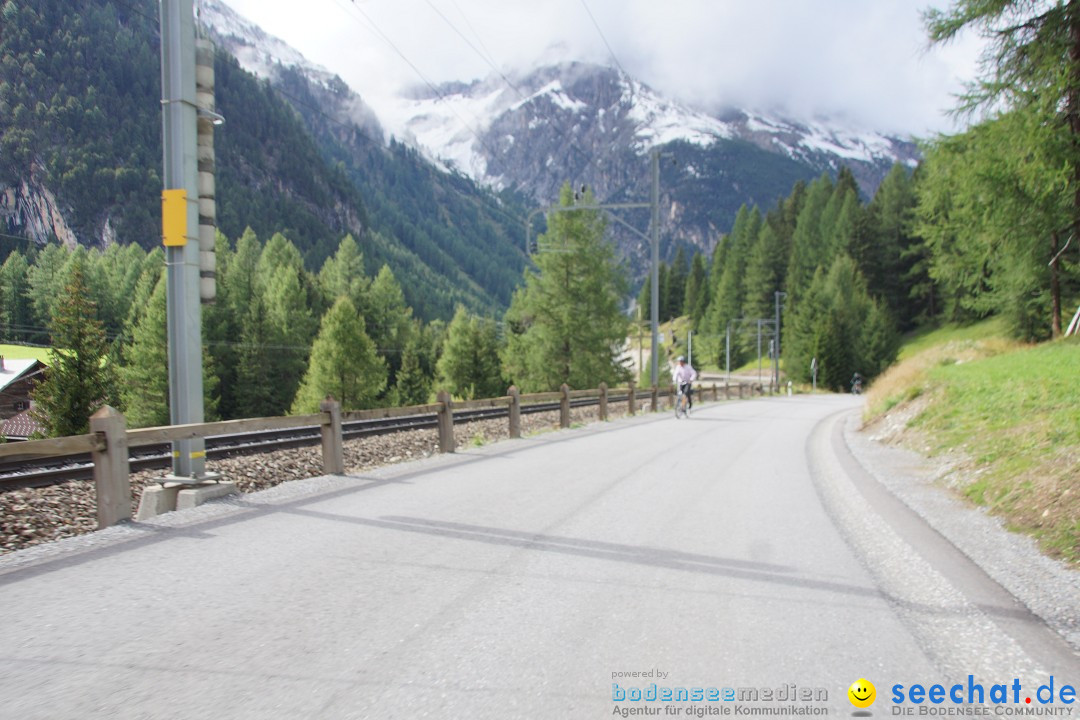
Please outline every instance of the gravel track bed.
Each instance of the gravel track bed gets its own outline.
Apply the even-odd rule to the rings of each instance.
[[[92,481],[78,481],[44,487],[12,490],[0,493],[0,554],[68,537],[90,533],[97,529],[95,488]],[[236,483],[241,492],[255,492],[289,481],[323,475],[321,447],[313,446],[207,461],[207,468]],[[376,467],[428,457],[438,452],[438,433],[434,428],[348,440],[344,444],[346,473],[361,473]],[[509,438],[508,422],[504,418],[471,422],[455,426],[455,440],[459,449]],[[527,435],[558,428],[559,414],[554,412],[521,415],[522,434]],[[163,475],[163,470],[132,472],[132,515],[137,509],[143,488]],[[571,408],[571,425],[598,421],[598,407]],[[627,402],[609,403],[609,417],[614,419],[627,415]]]

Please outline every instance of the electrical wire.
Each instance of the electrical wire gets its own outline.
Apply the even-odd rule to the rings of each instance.
[[[484,55],[433,3],[432,0],[425,0],[428,5],[453,31],[483,60],[491,67],[493,71],[499,75],[502,79],[523,101],[527,99],[526,95],[499,69],[490,58]]]
[[[601,39],[607,48],[613,61],[622,73],[629,78],[629,75],[623,67],[611,46],[588,5],[586,0],[580,0],[581,4],[585,10],[597,31]]]
[[[352,8],[367,20],[374,32],[406,63],[439,99],[446,103],[451,111],[474,137],[481,146],[490,151],[478,131],[469,124],[457,111],[450,99],[436,87],[434,83],[410,60],[369,15],[356,5],[355,0],[350,0],[350,5],[344,5],[342,0],[336,0],[340,6],[347,9]],[[355,14],[348,13],[353,19],[359,21]],[[479,123],[479,118],[474,117]]]
[[[370,16],[357,6],[355,0],[349,0],[350,5],[344,5],[344,0],[335,0],[341,7],[354,9],[367,20],[371,27],[366,29],[372,30],[398,54],[437,97],[441,101],[445,102],[450,110],[473,136],[481,147],[487,152],[490,157],[498,157],[499,153],[493,150],[474,127],[465,121],[454,106],[452,100],[436,87],[433,83],[378,26]],[[586,168],[598,168],[595,156],[587,162]],[[557,131],[566,144],[570,144],[569,140],[562,131]],[[349,13],[354,20],[363,24],[356,15]],[[454,27],[444,15],[436,9],[448,24]],[[462,35],[463,39],[479,53],[473,45]],[[527,99],[520,90],[516,90],[523,98]],[[480,122],[479,118],[473,115],[474,119]],[[460,36],[461,32],[454,28]],[[509,84],[509,79],[504,78]],[[516,88],[511,83],[511,88]],[[484,59],[482,53],[480,58]]]

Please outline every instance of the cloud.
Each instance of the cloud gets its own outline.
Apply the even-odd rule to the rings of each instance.
[[[562,57],[613,64],[601,33],[626,71],[659,90],[701,107],[747,106],[786,109],[794,113],[841,118],[876,129],[919,134],[952,128],[944,113],[953,105],[951,98],[974,73],[978,43],[967,37],[950,46],[929,48],[918,5],[908,0],[674,0],[662,3],[651,0],[369,0],[309,0],[304,4],[279,0],[227,0],[239,12],[291,44],[314,61],[338,73],[379,110],[380,100],[416,83],[474,79],[501,70],[528,68],[557,51]]]

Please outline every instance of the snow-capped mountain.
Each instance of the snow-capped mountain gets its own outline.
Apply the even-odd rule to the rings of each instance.
[[[533,154],[552,140],[588,153],[600,165],[604,156],[629,150],[643,159],[652,147],[680,143],[706,150],[724,141],[742,141],[821,171],[836,170],[842,163],[850,166],[859,178],[864,192],[870,195],[894,161],[915,165],[918,149],[909,141],[872,132],[855,130],[825,121],[799,121],[772,114],[734,109],[715,116],[664,97],[647,86],[611,68],[579,63],[567,63],[540,68],[526,75],[494,76],[468,84],[450,84],[436,89],[419,88],[382,115],[391,130],[424,150],[430,157],[481,182],[498,188],[515,187],[529,193],[538,201],[552,198],[550,184],[522,174],[521,167],[506,159],[516,151]],[[589,177],[588,164],[580,168],[560,166],[556,152],[544,156],[543,167],[559,170],[585,170],[585,176],[571,176],[597,188],[598,195],[605,196],[601,177]],[[555,185],[572,178],[566,174],[552,181]]]
[[[318,111],[330,116],[334,121],[354,124],[370,137],[384,140],[383,130],[374,111],[334,73],[309,61],[301,54],[282,40],[266,33],[259,27],[241,16],[220,0],[200,0],[200,21],[210,32],[215,44],[235,57],[245,70],[278,86],[289,85],[291,73],[299,73],[318,102]]]
[[[339,77],[306,61],[297,51],[240,17],[220,0],[203,0],[203,17],[219,45],[234,55],[245,68],[281,87],[302,76],[321,113],[358,125],[368,137],[386,141],[391,137],[413,146],[436,165],[498,191],[511,190],[540,208],[556,201],[561,184],[588,185],[602,202],[638,202],[649,199],[649,150],[660,145],[671,159],[661,169],[663,255],[670,257],[677,243],[710,251],[719,237],[730,229],[738,208],[745,203],[767,209],[792,191],[793,184],[848,165],[868,197],[896,161],[914,166],[919,152],[911,141],[853,129],[836,122],[797,120],[772,113],[733,109],[715,115],[671,99],[615,69],[578,62],[551,63],[527,72],[497,73],[483,80],[414,89],[375,113]],[[618,240],[636,275],[642,272],[647,249],[640,239],[615,227]],[[643,228],[648,224],[648,213],[634,211],[622,218]],[[296,107],[304,115],[312,108]]]

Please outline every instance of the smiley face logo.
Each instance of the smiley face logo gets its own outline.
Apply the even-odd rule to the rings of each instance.
[[[865,679],[861,678],[849,687],[848,694],[848,698],[853,705],[858,708],[866,708],[873,704],[876,698],[876,690],[874,685]]]

